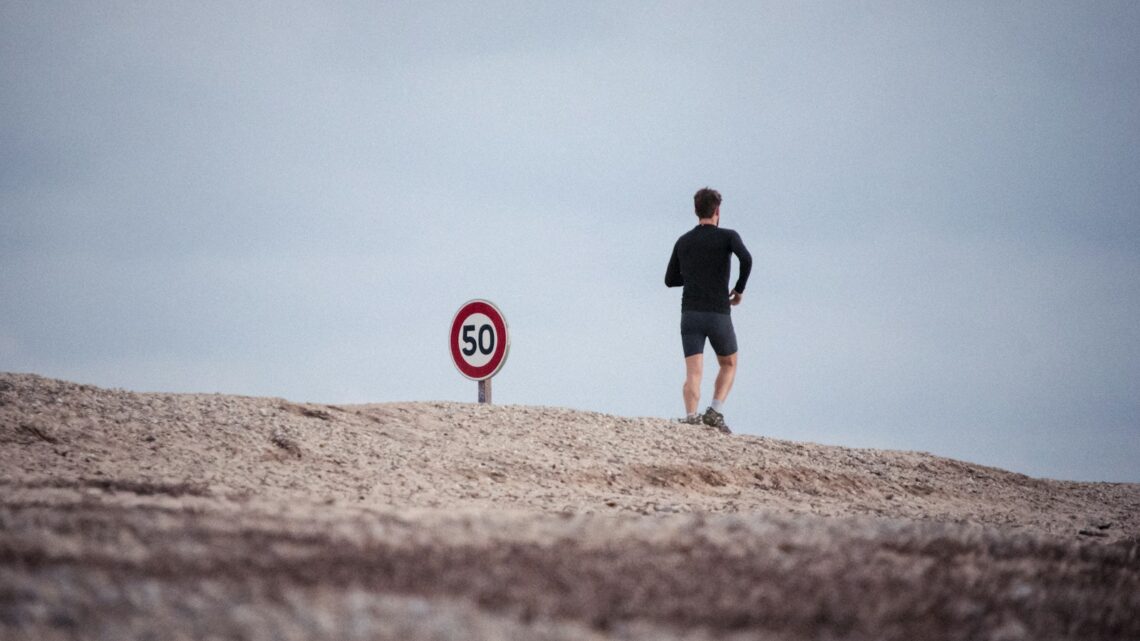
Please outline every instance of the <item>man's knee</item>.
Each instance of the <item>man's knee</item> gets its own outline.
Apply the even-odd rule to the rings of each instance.
[[[737,364],[737,359],[738,353],[734,353],[729,355],[723,356],[719,355],[717,356],[718,364],[721,369],[734,369]]]

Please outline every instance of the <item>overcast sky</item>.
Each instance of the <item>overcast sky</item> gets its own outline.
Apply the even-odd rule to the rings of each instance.
[[[332,403],[476,399],[475,385],[455,371],[446,342],[452,315],[469,298],[489,298],[506,313],[513,347],[494,384],[496,403],[561,406],[635,416],[679,417],[684,369],[678,330],[680,291],[662,285],[672,242],[695,223],[691,195],[706,184],[723,192],[722,225],[739,231],[756,260],[744,302],[732,312],[741,346],[740,371],[725,414],[737,432],[848,446],[920,450],[1052,478],[1140,482],[1140,2],[402,2],[0,2],[0,368],[141,391],[224,392]],[[708,405],[714,372],[710,348],[702,406]]]

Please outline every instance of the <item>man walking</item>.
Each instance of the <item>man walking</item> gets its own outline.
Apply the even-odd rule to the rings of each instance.
[[[665,275],[665,284],[669,287],[683,286],[682,297],[681,334],[686,366],[686,378],[683,388],[683,397],[687,415],[683,422],[691,424],[704,423],[727,434],[731,433],[724,420],[723,407],[735,377],[737,362],[737,343],[729,308],[740,303],[751,270],[752,260],[738,233],[732,230],[719,228],[721,196],[717,191],[706,187],[696,192],[693,203],[699,224],[676,241]],[[706,337],[717,356],[719,369],[714,388],[713,401],[703,415],[697,414],[703,368],[703,353]],[[732,290],[728,291],[731,257],[734,253],[739,261],[739,276]]]

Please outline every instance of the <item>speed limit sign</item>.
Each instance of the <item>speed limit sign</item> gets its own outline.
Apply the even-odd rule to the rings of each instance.
[[[509,349],[509,338],[507,324],[501,311],[491,302],[484,300],[472,300],[462,305],[452,321],[450,336],[450,348],[454,363],[462,375],[475,381],[486,382],[500,370],[506,359]],[[480,402],[489,402],[489,385],[480,385]],[[485,388],[487,400],[483,399]]]

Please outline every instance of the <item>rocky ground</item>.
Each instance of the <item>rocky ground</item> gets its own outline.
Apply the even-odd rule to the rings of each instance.
[[[726,437],[705,428],[552,408],[427,403],[333,406],[224,395],[143,394],[103,389],[21,374],[0,374],[0,639],[775,639],[1140,639],[1140,485],[1077,483],[1038,479],[920,453],[846,449],[747,436]]]

